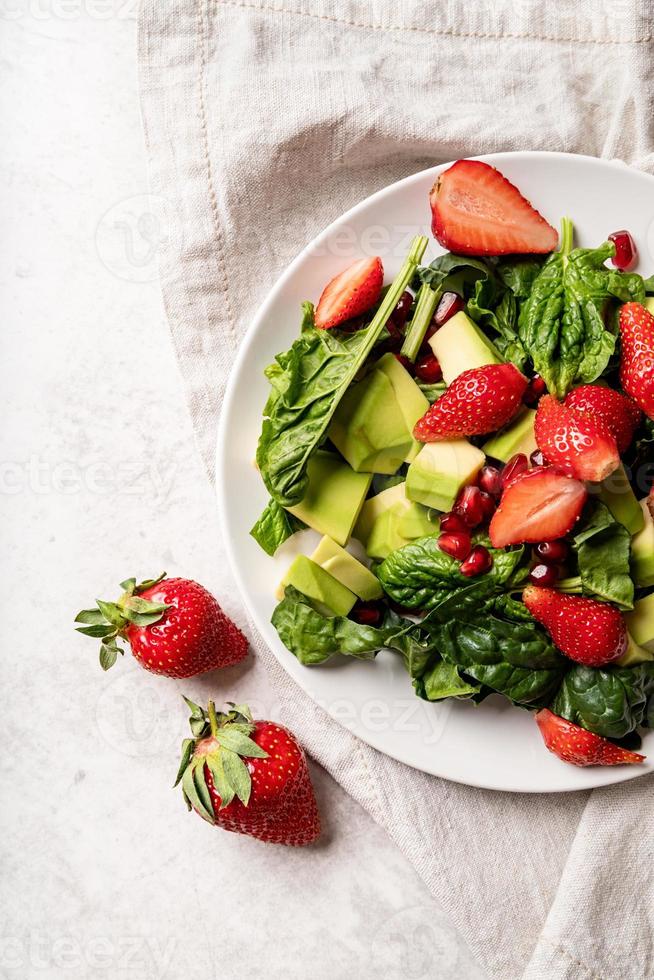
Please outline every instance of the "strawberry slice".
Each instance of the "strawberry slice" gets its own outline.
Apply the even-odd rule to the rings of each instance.
[[[535,436],[538,447],[545,458],[564,472],[579,479],[599,482],[611,474],[620,465],[620,457],[615,439],[602,421],[588,414],[576,411],[547,394],[539,402],[535,420]]]
[[[456,378],[445,392],[430,408],[414,427],[414,436],[418,441],[427,442],[484,434],[495,431],[507,424],[521,407],[522,399],[529,382],[513,364],[493,364],[465,371]]]
[[[430,193],[433,235],[443,247],[459,254],[470,255],[500,255],[514,253],[549,253],[557,247],[558,233],[499,171],[484,162],[464,159],[458,161],[439,176]]]
[[[642,416],[640,409],[632,399],[609,387],[588,384],[580,386],[569,393],[564,400],[564,405],[577,413],[581,412],[593,415],[606,427],[615,440],[620,454],[624,453],[629,447]]]
[[[622,344],[620,368],[620,380],[623,388],[643,410],[650,419],[654,419],[654,316],[639,303],[627,303],[620,309],[620,329]]]
[[[566,475],[555,468],[544,466],[516,475],[505,488],[499,505],[490,523],[489,532],[492,545],[496,548],[517,544],[557,540],[571,531],[580,515],[587,497],[587,492],[584,484]]]
[[[315,311],[315,326],[319,329],[330,329],[367,311],[379,301],[383,284],[384,273],[382,261],[378,256],[356,261],[327,284],[322,293]]]
[[[578,766],[635,764],[645,761],[645,756],[622,748],[609,740],[588,731],[554,714],[548,709],[543,709],[536,713],[535,718],[547,749],[563,761]]]
[[[622,656],[628,648],[628,633],[623,615],[614,605],[577,595],[568,595],[556,589],[530,585],[523,591],[523,600],[528,610],[546,629],[561,652],[575,662],[592,667],[602,666]]]

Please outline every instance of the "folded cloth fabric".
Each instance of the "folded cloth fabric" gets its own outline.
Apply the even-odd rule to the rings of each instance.
[[[597,0],[544,4],[537,0],[425,4],[417,0],[166,0],[144,0],[140,11],[139,60],[143,114],[153,194],[160,200],[168,223],[161,255],[164,299],[199,444],[212,479],[218,414],[235,352],[260,301],[292,257],[328,223],[363,197],[403,176],[456,157],[510,149],[550,149],[617,158],[654,170],[653,53],[648,0]],[[586,794],[535,797],[494,793],[449,783],[409,769],[369,748],[318,709],[285,673],[260,638],[253,638],[278,699],[310,753],[387,829],[447,911],[487,974],[498,977],[631,979],[654,975],[652,936],[654,831],[649,778]]]

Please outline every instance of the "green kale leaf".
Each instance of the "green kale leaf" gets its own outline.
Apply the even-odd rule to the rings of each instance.
[[[551,705],[551,710],[556,714],[600,736],[615,739],[621,739],[647,721],[646,713],[648,700],[654,691],[654,664],[650,662],[630,667],[614,667],[592,668],[576,664],[566,675]]]

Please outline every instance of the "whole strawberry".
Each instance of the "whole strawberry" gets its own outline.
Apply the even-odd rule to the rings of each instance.
[[[605,426],[616,441],[618,450],[622,454],[628,449],[642,417],[641,409],[629,398],[614,389],[605,386],[588,384],[580,386],[569,393],[564,400],[564,405],[576,412],[583,412],[595,417]]]
[[[184,678],[237,663],[247,655],[248,641],[235,624],[226,616],[213,596],[197,582],[181,578],[166,578],[164,573],[157,579],[146,580],[138,585],[133,577],[120,584],[124,592],[116,603],[97,600],[97,608],[81,611],[74,621],[85,624],[77,631],[101,640],[100,663],[104,670],[112,667],[123,650],[119,643],[120,638],[127,640],[136,659],[149,671],[171,677]]]
[[[560,651],[575,662],[593,667],[598,667],[614,661],[626,652],[628,645],[628,634],[624,618],[617,608],[607,603],[579,596],[568,595],[553,588],[529,586],[523,591],[523,601],[534,618],[543,625]]]
[[[591,414],[576,411],[547,394],[541,398],[537,409],[534,426],[536,442],[546,460],[555,465],[564,472],[580,480],[599,482],[611,474],[621,464],[616,440],[602,420]]]
[[[505,426],[517,413],[528,385],[527,380],[513,364],[492,364],[462,372],[416,424],[413,431],[414,437],[421,442],[430,442],[490,433]]]
[[[194,738],[184,740],[182,758],[175,785],[182,784],[183,795],[189,809],[193,809],[208,822],[233,832],[251,836],[266,842],[297,846],[308,845],[320,835],[320,820],[305,754],[294,735],[284,727],[268,721],[254,721],[248,707],[231,704],[227,713],[216,713],[214,702],[209,702],[208,711],[184,698],[191,711],[190,724]]]
[[[626,303],[620,310],[621,357],[620,366],[620,381],[623,388],[643,410],[650,419],[654,419],[654,316],[639,303]]]
[[[545,744],[549,751],[565,762],[581,767],[604,765],[637,764],[645,760],[643,755],[625,749],[608,740],[554,714],[548,709],[541,709],[535,717]]]

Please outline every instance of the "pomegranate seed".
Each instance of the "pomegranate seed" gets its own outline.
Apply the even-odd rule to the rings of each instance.
[[[622,271],[627,271],[634,267],[638,260],[638,254],[636,245],[630,233],[626,230],[621,230],[613,233],[608,236],[609,241],[613,242],[615,249],[615,256],[610,260],[614,267]]]
[[[501,472],[497,467],[490,465],[485,465],[480,472],[478,480],[478,484],[482,491],[494,497],[500,497],[502,487],[501,480]]]
[[[556,565],[546,564],[537,564],[531,570],[529,574],[529,581],[535,585],[549,587],[553,587],[559,579],[559,570]]]
[[[443,293],[434,314],[433,321],[437,328],[442,326],[459,311],[463,310],[465,305],[464,301],[460,295],[454,292],[447,291]]]
[[[408,357],[399,353],[394,353],[395,357],[404,368],[412,375],[414,366]]]
[[[468,533],[469,529],[468,526],[460,516],[451,512],[443,515],[440,519],[440,529],[442,532],[455,533]]]
[[[530,381],[524,396],[523,397],[523,401],[528,405],[535,405],[543,395],[547,393],[547,387],[545,382],[539,374],[535,374]]]
[[[460,567],[460,572],[467,577],[473,577],[488,572],[491,568],[493,564],[493,560],[489,551],[483,545],[476,545],[472,550],[470,554]]]
[[[391,322],[399,332],[403,331],[414,299],[413,295],[409,292],[405,290],[402,294],[398,302],[391,315],[388,325],[391,333],[393,332],[390,326]]]
[[[501,476],[501,480],[502,488],[506,488],[513,479],[528,470],[529,464],[527,457],[524,453],[517,453],[509,459],[502,471]]]
[[[482,498],[482,492],[477,486],[466,486],[458,495],[454,508],[454,512],[463,519],[469,528],[474,528],[482,522],[485,516]]]
[[[353,608],[350,613],[349,618],[362,625],[373,626],[377,626],[380,622],[382,618],[382,610],[381,606],[371,603],[358,602]]]
[[[438,543],[439,548],[447,554],[460,561],[466,559],[470,553],[472,548],[471,536],[467,533],[444,533],[439,536]]]
[[[496,508],[496,501],[491,495],[483,491],[480,494],[480,502],[482,507],[484,519],[486,521],[490,520],[494,513]]]
[[[555,564],[564,562],[567,558],[569,553],[569,546],[565,541],[561,540],[556,540],[538,543],[533,549],[535,556],[542,562],[548,564]]]
[[[539,467],[545,465],[545,460],[543,454],[540,450],[536,450],[530,454],[530,460],[531,464],[535,467]]]
[[[439,382],[442,378],[442,370],[439,362],[433,354],[431,354],[418,361],[415,367],[415,374],[422,382],[429,384],[433,384]]]

